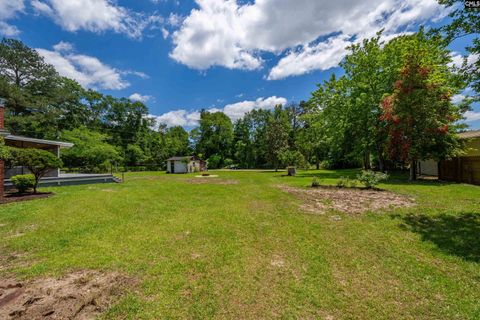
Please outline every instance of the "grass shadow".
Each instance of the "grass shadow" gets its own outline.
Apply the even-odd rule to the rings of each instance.
[[[407,230],[420,234],[423,241],[433,242],[440,251],[452,255],[458,256],[468,261],[480,263],[480,213],[465,212],[454,215],[446,214],[434,215],[436,216],[410,214],[406,216],[399,216],[402,220],[401,226]]]

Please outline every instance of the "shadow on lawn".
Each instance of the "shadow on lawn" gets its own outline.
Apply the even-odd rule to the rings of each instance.
[[[455,215],[443,214],[432,216],[411,214],[406,216],[396,216],[402,219],[402,227],[410,231],[420,234],[423,241],[429,241],[435,244],[439,250],[448,254],[459,256],[468,261],[480,262],[480,213],[474,213],[466,212]]]

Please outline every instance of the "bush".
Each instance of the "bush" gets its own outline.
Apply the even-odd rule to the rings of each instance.
[[[388,175],[384,173],[371,171],[370,170],[368,171],[362,171],[362,173],[357,176],[357,178],[361,183],[365,185],[365,187],[369,189],[374,188],[381,182],[388,179]]]
[[[25,166],[32,173],[35,178],[35,182],[33,188],[35,194],[37,191],[37,187],[39,182],[41,178],[51,170],[62,167],[62,162],[57,156],[52,153],[48,151],[39,149],[31,148],[22,149],[18,148],[10,148],[13,160],[13,164],[19,166]]]
[[[12,177],[11,180],[14,186],[15,186],[19,193],[24,193],[35,186],[35,178],[33,174],[24,174],[22,175],[17,175]]]
[[[317,177],[314,177],[312,181],[311,187],[319,187],[321,186],[320,182]]]
[[[350,179],[347,177],[341,177],[337,182],[336,186],[340,188],[344,188],[349,186],[350,183]]]
[[[353,179],[351,179],[348,177],[341,177],[337,182],[337,187],[341,188],[345,188],[350,187],[348,188],[353,188],[357,187],[357,180]]]

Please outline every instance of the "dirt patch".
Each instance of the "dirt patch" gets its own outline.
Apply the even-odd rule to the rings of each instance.
[[[28,282],[19,282],[13,279],[0,278],[0,319],[93,319],[104,310],[129,287],[135,286],[135,282],[131,278],[115,273],[105,273],[94,271],[82,271],[73,273],[60,278],[47,278],[39,279]]]
[[[188,183],[195,184],[209,184],[228,185],[235,185],[239,183],[237,180],[231,179],[224,179],[214,178],[206,177],[208,178],[200,177],[199,178],[189,179],[187,181]]]
[[[312,213],[323,214],[331,210],[354,214],[362,213],[368,211],[375,211],[383,209],[390,209],[402,207],[409,207],[414,205],[414,200],[407,197],[386,191],[346,188],[315,188],[303,189],[286,186],[280,186],[281,189],[298,197],[303,200],[302,209]]]
[[[41,193],[40,192],[35,194],[31,193],[24,194],[12,193],[6,194],[3,199],[3,200],[0,201],[0,204],[4,204],[8,203],[24,201],[39,199],[43,198],[47,198],[55,194],[51,192]]]

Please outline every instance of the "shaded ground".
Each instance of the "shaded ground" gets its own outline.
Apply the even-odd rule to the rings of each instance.
[[[44,198],[48,198],[54,194],[50,192],[40,192],[35,194],[31,193],[22,194],[14,193],[9,193],[4,196],[3,200],[0,201],[0,204],[16,202],[32,200]]]
[[[402,226],[406,229],[421,235],[422,240],[434,243],[440,251],[461,257],[468,261],[480,262],[480,214],[471,212],[466,212],[456,215],[446,214],[442,214],[434,216],[430,216],[419,214],[412,214],[402,217]]]
[[[133,284],[132,280],[117,273],[103,273],[95,271],[79,271],[65,276],[59,279],[55,278],[47,278],[39,279],[29,282],[19,282],[13,279],[0,278],[0,319],[93,319],[108,307],[112,301],[122,293],[125,289]]]
[[[306,211],[314,213],[318,213],[322,214],[330,210],[339,211],[352,214],[362,213],[368,211],[375,211],[383,209],[387,209],[403,207],[408,207],[414,205],[413,199],[387,191],[369,190],[365,190],[353,188],[334,188],[330,187],[326,188],[315,188],[303,189],[282,185],[281,189],[298,197],[303,201],[301,208]]]

